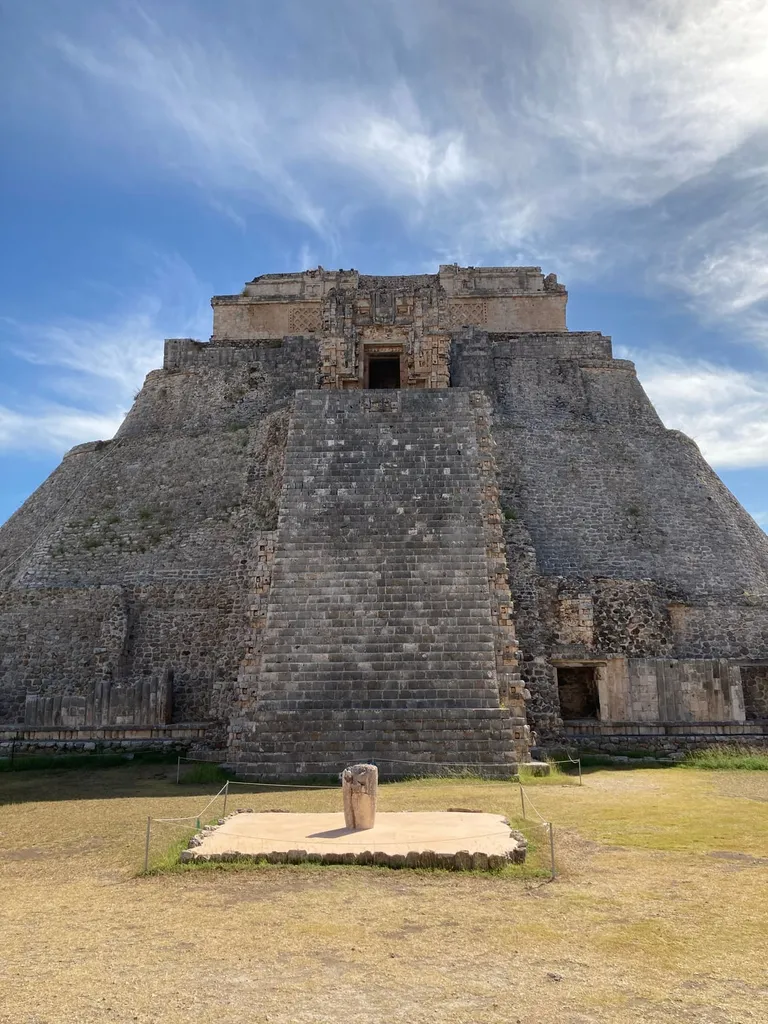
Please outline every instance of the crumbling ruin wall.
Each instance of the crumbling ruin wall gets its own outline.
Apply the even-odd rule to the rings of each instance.
[[[104,730],[117,723],[162,731],[205,719],[226,720],[247,701],[243,679],[259,673],[268,608],[290,411],[296,390],[358,390],[370,383],[370,356],[384,353],[401,359],[400,386],[434,392],[450,387],[484,392],[491,402],[491,434],[500,483],[484,490],[493,535],[485,553],[500,566],[502,526],[512,606],[497,570],[491,590],[498,627],[517,631],[521,677],[531,693],[527,712],[542,738],[581,735],[606,744],[642,725],[644,734],[703,735],[710,719],[758,736],[768,710],[768,540],[684,436],[664,428],[627,361],[612,359],[611,340],[598,333],[565,331],[565,289],[538,268],[478,268],[447,265],[436,275],[383,277],[324,270],[258,277],[240,295],[215,297],[213,343],[176,338],[166,343],[164,368],[151,373],[115,440],[78,446],[0,532],[0,721],[64,730],[87,723]],[[559,684],[578,690],[581,678],[591,700],[571,691],[570,713],[588,717],[563,723]],[[505,650],[496,632],[497,671],[503,681]]]
[[[666,430],[641,388],[630,362],[610,359],[610,340],[594,334],[496,335],[469,328],[453,338],[450,384],[483,388],[492,399],[510,575],[521,654],[521,672],[532,693],[528,714],[542,737],[562,733],[556,664],[594,664],[601,683],[601,717],[618,721],[744,721],[739,666],[768,657],[768,540],[704,461],[694,443],[679,432]],[[762,707],[759,685],[751,684],[750,708]]]
[[[0,721],[50,725],[158,724],[207,720],[225,715],[244,650],[253,637],[252,592],[262,574],[268,540],[276,530],[286,434],[293,392],[298,385],[317,387],[320,365],[318,345],[310,340],[288,339],[283,343],[260,346],[220,347],[182,340],[167,343],[165,369],[151,372],[115,440],[78,446],[0,532]]]
[[[742,666],[741,671],[745,709],[745,716],[748,721],[757,720],[768,720],[768,661],[761,663]]]
[[[216,296],[211,300],[214,312],[213,337],[214,342],[252,341],[256,339],[279,339],[288,335],[336,333],[341,319],[352,320],[358,325],[387,323],[415,328],[416,334],[455,330],[471,324],[488,330],[565,331],[566,290],[553,273],[545,277],[539,267],[463,267],[443,264],[438,274],[392,276],[364,275],[353,270],[325,271],[322,267],[300,273],[262,275],[247,283],[240,294]]]

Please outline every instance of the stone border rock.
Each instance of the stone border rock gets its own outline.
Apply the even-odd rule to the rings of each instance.
[[[383,866],[397,869],[406,868],[426,868],[462,871],[498,871],[510,864],[521,864],[525,862],[528,843],[524,835],[510,827],[510,835],[519,845],[505,856],[464,851],[453,853],[438,853],[434,851],[411,851],[407,854],[388,854],[381,851],[362,851],[358,853],[310,853],[300,849],[267,853],[247,854],[234,851],[209,854],[195,852],[202,842],[228,820],[242,813],[292,813],[283,810],[263,811],[256,812],[251,808],[240,808],[223,818],[218,819],[217,824],[205,826],[189,840],[188,848],[182,851],[179,858],[181,863],[199,863],[249,861],[255,863],[261,862],[273,864],[295,864],[308,863],[330,865],[344,865]],[[509,827],[509,821],[504,818],[504,823]]]

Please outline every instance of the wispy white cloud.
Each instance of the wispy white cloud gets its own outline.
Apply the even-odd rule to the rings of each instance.
[[[359,100],[350,101],[337,96],[329,97],[314,123],[304,145],[324,155],[328,161],[356,172],[383,196],[408,197],[408,204],[424,205],[436,194],[447,195],[486,175],[481,163],[469,154],[463,129],[430,130],[407,84],[399,80],[391,97],[382,99],[380,109]]]
[[[527,106],[529,121],[540,124],[540,130],[565,142],[585,163],[585,179],[611,202],[647,203],[707,171],[768,123],[762,96],[768,84],[768,10],[760,0],[648,0],[640,5],[629,0],[585,0],[577,5],[561,0],[540,13],[560,43],[549,47],[539,75],[546,75],[550,85],[539,89]]]
[[[73,381],[86,382],[86,390],[103,392],[105,387],[120,397],[128,396],[131,390],[158,361],[162,354],[162,338],[159,332],[158,316],[161,310],[161,301],[156,297],[143,297],[144,310],[130,311],[106,321],[87,321],[72,319],[63,322],[16,326],[25,340],[25,346],[16,349],[17,356],[39,366],[72,371],[58,386],[70,390]]]
[[[179,14],[173,3],[149,15],[134,5],[131,16],[98,21],[99,32],[61,30],[51,36],[64,64],[82,85],[83,121],[98,139],[136,154],[142,171],[152,167],[196,183],[231,217],[248,195],[309,226],[337,252],[339,225],[348,209],[387,205],[436,252],[451,249],[476,262],[518,256],[521,262],[539,262],[543,251],[584,277],[596,273],[599,252],[680,290],[705,318],[739,315],[745,330],[761,331],[762,319],[749,314],[766,297],[766,238],[754,225],[714,209],[701,209],[694,232],[662,204],[711,178],[729,199],[726,209],[747,209],[766,179],[765,154],[750,156],[749,143],[768,131],[768,6],[761,0],[555,0],[544,6],[532,0],[421,0],[417,10],[403,0],[363,9],[351,0],[337,0],[333,23],[320,8],[270,20],[224,0],[214,23]],[[615,218],[656,209],[653,239],[643,234],[643,217],[630,229]],[[230,18],[240,32],[225,31]]]
[[[23,412],[0,405],[0,451],[20,451],[24,452],[47,451],[59,453],[87,440],[111,438],[118,428],[122,419],[122,413],[119,409],[113,415],[92,413],[67,406],[37,401],[34,405],[35,412]]]
[[[768,373],[748,373],[706,361],[691,361],[667,354],[648,354],[618,350],[618,354],[635,360],[641,382],[667,427],[681,430],[696,441],[704,456],[715,467],[725,469],[768,466]]]
[[[296,267],[297,271],[302,271],[311,269],[315,269],[318,265],[318,261],[317,256],[313,248],[306,241],[300,246]]]
[[[247,191],[259,184],[280,209],[324,234],[328,229],[322,209],[313,201],[305,187],[288,171],[283,138],[291,138],[292,128],[284,116],[267,117],[263,95],[273,95],[271,90],[262,90],[266,82],[240,68],[240,62],[208,41],[185,38],[182,33],[165,33],[145,15],[132,29],[143,34],[118,33],[107,45],[81,42],[59,34],[54,43],[69,65],[111,92],[132,128],[145,128],[140,137],[154,159],[200,185]],[[121,120],[112,119],[101,125],[114,140],[122,133]]]
[[[682,294],[690,306],[705,323],[730,330],[733,339],[768,344],[768,232],[761,227],[762,222],[768,222],[768,203],[745,202],[744,218],[748,223],[723,225],[716,220],[706,221],[679,243],[671,257],[659,267],[659,279]],[[733,222],[732,210],[726,218]]]
[[[200,304],[205,288],[182,260],[155,258],[156,269],[149,292],[121,296],[114,313],[106,320],[65,319],[58,322],[22,323],[4,320],[5,347],[15,358],[37,366],[35,394],[6,397],[0,405],[0,450],[31,451],[43,449],[58,452],[85,441],[110,437],[119,426],[147,372],[162,365],[164,337],[207,334],[210,315]]]

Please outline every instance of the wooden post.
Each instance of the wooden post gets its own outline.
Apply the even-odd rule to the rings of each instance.
[[[369,829],[374,826],[377,800],[378,768],[374,765],[368,764],[357,764],[344,769],[341,776],[343,797],[344,814],[346,827],[350,829]]]
[[[550,821],[549,826],[550,852],[551,854],[551,878],[556,879],[555,853],[554,836],[552,823]]]
[[[144,869],[145,874],[148,871],[151,829],[151,817],[148,816],[147,821],[147,826],[145,844]]]
[[[521,804],[522,810],[522,817],[524,821],[526,817],[525,798],[522,783],[520,783]]]

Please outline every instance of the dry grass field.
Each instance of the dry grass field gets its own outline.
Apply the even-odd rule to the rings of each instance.
[[[407,782],[380,788],[383,810],[467,807],[505,813],[537,843],[527,869],[488,875],[351,867],[210,865],[140,875],[146,815],[172,817],[197,813],[215,786],[175,786],[173,766],[137,765],[112,769],[0,773],[0,936],[0,1021],[16,1024],[197,1024],[343,1022],[347,1024],[492,1024],[585,1024],[593,1022],[667,1022],[714,1024],[768,1022],[768,772],[708,772],[678,768],[590,772],[581,788],[571,782],[530,786],[535,806],[555,822],[560,876],[553,884],[542,873],[542,832],[519,820],[519,792],[514,784],[467,780]],[[235,806],[326,810],[340,807],[340,792],[274,791],[235,798]],[[167,841],[152,843],[155,865],[176,833],[167,825]]]

